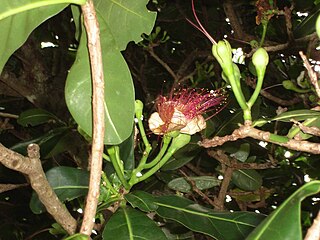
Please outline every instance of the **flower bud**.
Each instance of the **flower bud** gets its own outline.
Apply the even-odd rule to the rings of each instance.
[[[260,48],[253,54],[252,58],[252,62],[256,68],[257,74],[261,73],[264,74],[266,67],[267,66],[269,61],[269,57],[268,54],[264,48]]]
[[[142,116],[143,107],[143,104],[140,100],[136,100],[135,103],[135,113],[138,119],[139,118]]]
[[[222,40],[224,41],[220,41],[212,46],[212,53],[219,63],[221,67],[227,76],[231,73],[233,72],[232,52],[231,46],[227,40]]]
[[[319,38],[320,38],[320,15],[319,15],[316,22],[316,31]]]
[[[191,136],[187,134],[179,134],[177,137],[173,138],[171,146],[176,152],[179,148],[180,149],[189,143],[191,139]]]

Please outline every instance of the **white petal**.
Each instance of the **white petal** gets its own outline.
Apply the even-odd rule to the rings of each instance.
[[[161,127],[164,123],[162,119],[160,117],[158,113],[159,112],[155,112],[153,113],[152,113],[148,121],[149,127],[149,129],[155,134],[160,135],[164,134],[161,131]]]
[[[183,133],[191,135],[195,134],[195,133],[200,131],[206,128],[206,124],[205,120],[202,115],[198,115],[189,122],[185,127],[180,130],[181,133]]]

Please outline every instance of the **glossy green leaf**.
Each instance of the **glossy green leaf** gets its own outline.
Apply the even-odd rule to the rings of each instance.
[[[105,79],[105,134],[104,143],[112,145],[119,144],[129,137],[132,132],[134,112],[134,92],[133,85],[129,69],[120,51],[123,50],[128,42],[134,40],[144,32],[150,32],[154,23],[155,18],[155,14],[147,11],[146,6],[147,1],[102,1],[96,0],[96,5],[97,15],[99,20]],[[68,75],[65,92],[67,105],[73,117],[82,129],[90,136],[92,136],[91,80],[89,58],[88,58],[86,34],[87,33],[83,32],[81,38],[76,60]],[[133,23],[121,28],[116,27],[119,23],[128,19],[132,20],[132,16],[139,16]],[[119,40],[118,31],[127,35],[121,37],[121,41]],[[145,28],[140,28],[142,23]]]
[[[71,167],[59,166],[61,167],[56,167],[49,170],[46,174],[48,181],[60,200],[63,202],[72,200],[78,197],[86,195],[88,190],[89,177],[89,173],[87,171]],[[30,207],[34,214],[38,214],[42,213],[46,210],[39,200],[35,192],[32,195],[30,203]]]
[[[134,151],[134,146],[135,142],[134,137],[134,128],[130,136],[123,142],[119,145],[120,157],[124,164],[124,169],[127,170],[133,170],[135,166]]]
[[[193,231],[199,232],[210,236],[215,239],[223,240],[240,239],[244,239],[265,217],[264,215],[247,212],[217,212],[194,203],[193,201],[177,196],[172,195],[170,196],[162,196],[157,198],[155,203],[158,207],[156,213],[162,217],[176,221],[182,224]]]
[[[287,135],[289,138],[293,138],[297,136],[298,134],[298,139],[305,140],[311,138],[312,136],[311,134],[307,134],[300,130],[299,126],[293,125],[289,131]],[[315,117],[317,118],[310,118],[303,122],[301,123],[305,126],[310,127],[315,127],[319,128],[320,126],[320,117]]]
[[[233,157],[242,162],[245,162],[249,156],[250,152],[250,144],[248,143],[243,143],[245,144],[241,144],[239,150],[234,153],[230,154],[231,157]]]
[[[70,128],[66,127],[59,127],[61,128],[56,128],[51,130],[43,135],[39,137],[33,138],[29,140],[21,142],[11,147],[10,149],[25,155],[27,154],[27,146],[30,144],[35,143],[39,145],[40,146],[40,150],[41,158],[45,158],[49,156],[53,156],[53,154],[50,154],[61,140],[63,138],[67,135],[70,134]],[[54,152],[58,153],[57,151]]]
[[[107,223],[102,234],[104,240],[138,240],[142,239],[147,240],[168,240],[165,236],[160,227],[157,226],[156,223],[149,218],[143,213],[139,211],[129,207],[125,208],[120,208],[110,219]]]
[[[251,169],[241,169],[234,171],[232,175],[232,182],[238,187],[243,190],[250,191],[254,191],[260,188],[262,184],[262,178],[260,174],[255,170]]]
[[[133,1],[123,0],[94,0],[96,9],[99,14],[102,18],[105,23],[109,26],[110,30],[118,49],[121,51],[125,49],[129,41],[133,41],[137,43],[142,40],[141,34],[144,33],[148,34],[152,31],[156,17],[156,12],[152,12],[147,10],[146,6],[149,1],[147,0],[137,0]]]
[[[51,121],[55,122],[59,121],[56,116],[49,112],[45,110],[41,109],[30,109],[26,111],[25,111],[20,114],[18,120],[17,118],[17,123],[25,127],[30,126],[36,126],[41,124],[50,122]]]
[[[291,119],[295,119],[297,121],[301,121],[305,120],[309,118],[316,117],[320,117],[320,111],[316,111],[312,110],[302,109],[303,110],[299,110],[289,111],[285,112],[273,118],[267,119],[259,119],[253,122],[253,126],[258,126],[260,127],[267,123],[272,122],[270,121],[275,121],[290,122]]]
[[[296,38],[300,38],[312,33],[315,32],[316,21],[320,11],[320,6],[318,5],[316,5],[313,9],[312,11],[306,18],[302,20],[298,26],[294,29],[293,33]]]
[[[301,220],[301,201],[307,197],[316,194],[320,192],[320,181],[314,181],[307,183],[301,187],[294,193],[272,213],[248,236],[247,240],[257,240],[255,239],[264,240],[274,239],[289,240],[298,240],[302,239]]]
[[[221,181],[216,178],[217,177],[209,176],[201,176],[197,177],[189,177],[191,181],[193,181],[198,189],[201,190],[203,190],[211,188],[217,186],[219,186]],[[187,193],[192,191],[192,187],[190,183],[183,177],[178,178],[174,179],[168,183],[168,187],[176,191]]]
[[[138,208],[141,210],[146,212],[155,211],[157,207],[158,206],[154,204],[154,196],[146,192],[138,190],[125,195],[125,199],[130,203],[132,207],[137,208]]]
[[[0,74],[4,66],[9,58],[27,39],[31,32],[43,22],[49,18],[55,15],[61,11],[69,4],[66,3],[78,3],[80,4],[86,2],[83,0],[63,0],[65,1],[59,0],[1,0],[0,17],[0,27],[1,31],[0,44],[0,50],[1,54],[0,63]]]

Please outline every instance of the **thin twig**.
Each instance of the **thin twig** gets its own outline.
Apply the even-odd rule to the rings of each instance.
[[[186,181],[190,183],[191,186],[193,191],[195,192],[200,196],[212,206],[214,207],[218,207],[213,200],[212,200],[197,187],[196,184],[184,171],[180,170],[179,170],[181,174],[185,177]]]
[[[299,51],[299,53],[304,63],[306,69],[307,69],[309,77],[311,82],[315,88],[318,98],[320,98],[320,88],[319,86],[316,72],[313,70],[306,56],[302,51]]]
[[[161,65],[165,68],[170,75],[171,75],[175,82],[177,82],[178,78],[177,76],[168,64],[163,61],[154,51],[152,47],[148,47],[147,50],[152,57]]]
[[[102,158],[104,143],[104,133],[105,129],[104,122],[104,79],[102,59],[102,53],[100,39],[100,34],[99,25],[92,0],[88,0],[81,8],[83,13],[85,27],[87,32],[89,53],[91,66],[92,82],[92,101],[93,123],[93,137],[91,153],[90,180],[89,185],[89,189],[85,208],[83,221],[81,226],[80,233],[90,236],[94,225],[93,219],[95,218],[99,195],[102,166]]]

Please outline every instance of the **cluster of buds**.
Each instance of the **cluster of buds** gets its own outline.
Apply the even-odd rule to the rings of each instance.
[[[149,120],[149,128],[154,134],[163,135],[175,131],[191,135],[206,128],[206,121],[202,115],[203,114],[212,110],[218,111],[225,102],[226,98],[225,92],[221,90],[217,90],[195,89],[187,89],[183,88],[176,91],[168,97],[160,95],[156,101],[156,112],[152,113]]]

